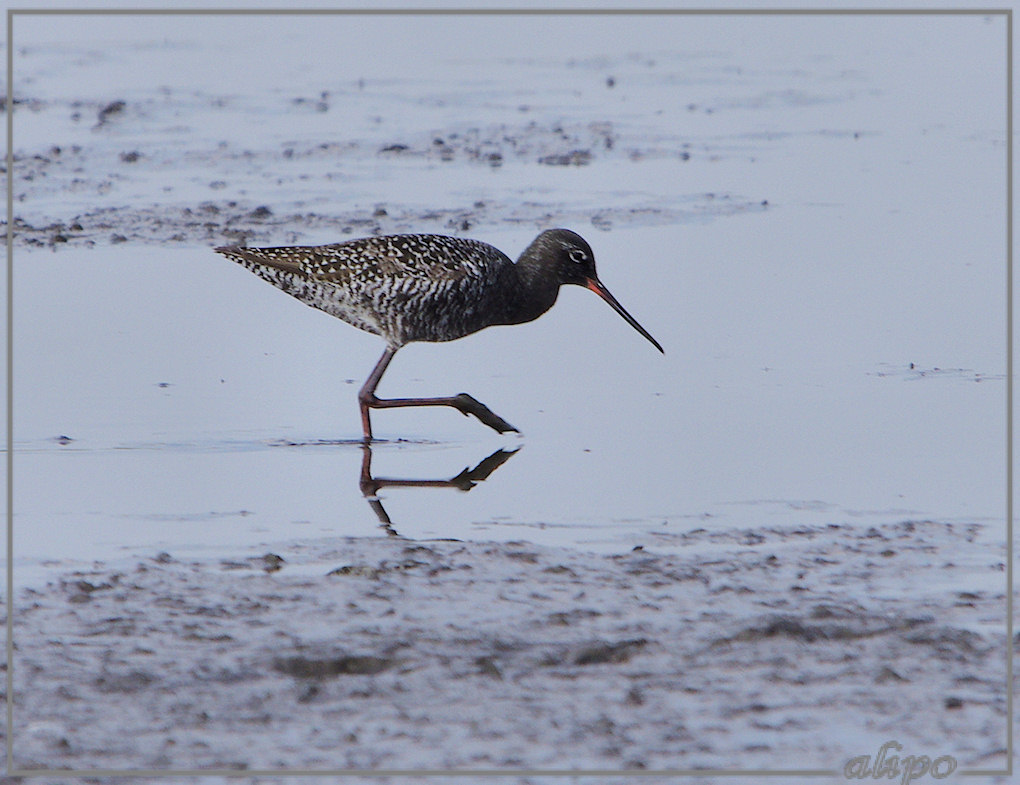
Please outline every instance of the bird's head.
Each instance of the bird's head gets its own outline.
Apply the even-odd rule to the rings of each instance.
[[[630,315],[598,279],[592,250],[588,243],[579,235],[569,230],[560,228],[544,231],[536,238],[526,252],[541,260],[560,284],[580,285],[594,292],[605,301],[636,330],[656,347],[660,352],[664,351],[659,343]]]

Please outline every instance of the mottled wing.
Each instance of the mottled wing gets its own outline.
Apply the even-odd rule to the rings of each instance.
[[[357,269],[343,264],[334,255],[322,253],[323,247],[292,247],[252,248],[236,246],[226,246],[214,249],[304,303],[337,317],[363,330],[389,338],[385,323],[379,319],[364,293],[364,282],[358,278]]]
[[[492,246],[476,240],[419,234],[370,237],[330,245],[265,248],[249,248],[237,246],[221,247],[215,250],[250,268],[256,265],[264,265],[285,273],[338,284],[360,286],[388,279],[394,280],[414,279],[437,282],[458,280],[465,277],[483,277],[491,264],[511,263],[504,254]]]
[[[306,272],[316,276],[348,278],[354,276],[366,282],[387,279],[401,281],[409,279],[435,282],[454,281],[467,277],[483,277],[491,264],[509,263],[509,259],[494,247],[476,240],[424,234],[370,237],[342,243],[315,247]]]
[[[300,300],[367,331],[383,335],[394,346],[414,340],[450,340],[485,326],[485,314],[474,312],[481,307],[481,295],[513,262],[493,246],[474,240],[436,235],[394,235],[364,238],[330,245],[265,248],[223,247],[215,249]]]
[[[260,273],[262,268],[287,275],[307,278],[320,277],[326,272],[325,258],[320,252],[320,247],[305,247],[299,246],[287,247],[260,248],[236,246],[215,247],[216,252],[220,253],[250,269]]]

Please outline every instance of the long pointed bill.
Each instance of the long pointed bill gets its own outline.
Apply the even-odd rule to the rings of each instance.
[[[660,352],[664,353],[662,346],[633,318],[604,286],[601,282],[593,278],[586,281],[586,286],[604,300],[636,330],[656,347]]]

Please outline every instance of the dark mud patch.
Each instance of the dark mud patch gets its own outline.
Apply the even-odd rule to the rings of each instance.
[[[367,655],[338,654],[314,657],[305,655],[277,658],[273,663],[273,668],[282,673],[299,678],[310,679],[320,679],[348,675],[376,675],[394,666],[396,662],[393,658]]]
[[[274,212],[264,205],[252,205],[231,200],[204,202],[194,207],[160,206],[102,208],[73,216],[70,220],[36,224],[16,217],[13,224],[17,245],[33,247],[95,247],[123,243],[171,245],[224,244],[296,244],[329,233],[331,243],[371,235],[406,233],[434,233],[460,235],[482,228],[527,226],[537,231],[564,225],[582,230],[585,225],[605,231],[615,227],[655,226],[709,220],[715,217],[763,211],[768,205],[725,195],[703,194],[680,199],[671,207],[652,204],[584,209],[533,202],[503,203],[494,200],[447,208],[425,208],[409,205],[390,205],[333,212]]]

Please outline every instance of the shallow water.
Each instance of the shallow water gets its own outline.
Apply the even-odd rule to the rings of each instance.
[[[872,522],[922,518],[1002,523],[1004,512],[1005,323],[1002,140],[990,69],[997,31],[982,20],[838,20],[781,20],[668,19],[639,49],[626,31],[648,33],[647,22],[595,19],[553,56],[522,56],[513,41],[556,40],[564,19],[518,19],[505,42],[467,35],[486,21],[448,19],[433,32],[474,42],[452,58],[416,49],[398,69],[388,57],[367,56],[341,78],[298,54],[326,33],[307,20],[280,22],[295,28],[294,63],[242,73],[215,40],[223,20],[170,19],[161,39],[98,49],[92,40],[138,40],[122,19],[89,20],[95,33],[57,47],[66,20],[25,19],[17,79],[33,103],[17,116],[16,147],[42,174],[19,183],[23,239],[56,249],[18,247],[15,263],[15,528],[18,574],[43,560],[110,558],[122,550],[198,549],[308,535],[365,534],[380,521],[362,494],[356,391],[381,352],[381,342],[291,300],[209,250],[239,232],[261,242],[325,242],[374,231],[445,231],[486,240],[514,256],[545,226],[564,223],[590,237],[604,283],[667,350],[663,357],[590,293],[567,287],[552,312],[533,324],[488,330],[452,344],[410,346],[400,352],[380,386],[380,395],[442,395],[466,390],[518,427],[524,435],[499,437],[449,409],[376,412],[372,471],[389,479],[446,480],[502,449],[517,452],[475,488],[386,487],[379,493],[394,530],[407,537],[516,538],[612,551],[655,542],[656,531],[767,522]],[[362,44],[383,28],[409,37],[420,22],[388,19],[368,22]],[[592,154],[581,166],[542,163],[578,145]],[[136,77],[138,63],[166,66],[158,83]],[[126,108],[95,122],[96,112],[116,97]],[[259,204],[270,206],[269,218],[244,217]],[[266,22],[243,20],[256,39]],[[502,163],[486,162],[497,141]]]
[[[961,335],[939,354],[918,352],[922,344],[941,340],[942,318],[925,314],[964,307],[955,295],[938,304],[872,306],[869,328],[846,319],[817,323],[817,305],[777,308],[783,290],[758,298],[744,279],[709,286],[668,258],[638,253],[658,283],[648,288],[606,259],[601,276],[668,350],[662,357],[603,304],[583,290],[565,291],[553,312],[532,325],[489,330],[453,344],[409,346],[398,354],[379,390],[384,395],[430,395],[469,391],[519,428],[523,435],[498,436],[477,422],[447,409],[376,412],[372,469],[377,477],[448,480],[500,449],[517,450],[490,478],[473,489],[387,488],[380,493],[395,530],[408,537],[508,538],[621,550],[653,542],[656,530],[783,521],[872,523],[917,518],[995,522],[1001,514],[1004,383],[993,352],[976,338],[969,353]],[[114,546],[178,549],[321,534],[356,535],[371,531],[377,520],[358,489],[363,457],[355,392],[381,350],[380,341],[294,302],[208,250],[114,249],[22,254],[33,263],[18,271],[16,351],[16,546],[19,560],[102,553]],[[667,246],[708,230],[631,232],[627,240]],[[725,299],[744,298],[740,323],[727,318]],[[922,332],[916,339],[882,345],[882,335]],[[57,279],[76,307],[48,294]],[[947,360],[909,368],[913,357]]]

